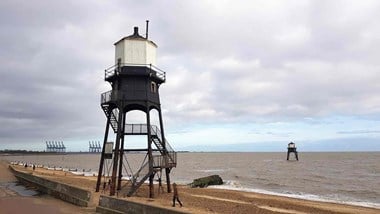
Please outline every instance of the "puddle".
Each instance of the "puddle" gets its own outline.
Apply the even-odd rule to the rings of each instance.
[[[15,182],[12,182],[8,183],[1,183],[0,186],[4,187],[17,193],[18,195],[23,196],[34,196],[41,195],[41,193],[37,191],[22,185],[22,184]]]

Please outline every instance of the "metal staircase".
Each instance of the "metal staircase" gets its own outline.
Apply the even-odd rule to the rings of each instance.
[[[150,131],[152,139],[152,140],[157,149],[160,153],[163,160],[159,163],[162,164],[156,167],[167,168],[171,168],[176,167],[177,161],[177,154],[166,139],[162,140],[161,130],[156,126],[151,124]],[[146,135],[148,131],[147,126],[146,124],[126,124],[125,130],[125,134],[128,135]]]
[[[177,154],[168,142],[167,140],[162,138],[161,130],[155,125],[151,125],[150,130],[151,138],[154,144],[157,149],[159,155],[153,155],[153,168],[151,171],[149,165],[149,161],[147,161],[139,168],[137,172],[132,175],[131,176],[130,182],[127,183],[128,188],[124,188],[118,193],[123,195],[130,196],[135,193],[138,188],[152,175],[154,175],[159,171],[165,168],[170,168],[176,167],[177,163]],[[118,117],[119,113],[118,109],[113,107],[113,99],[117,96],[117,92],[109,91],[101,94],[101,106],[107,118],[110,117],[110,124],[114,132],[117,133],[118,129]],[[148,135],[148,129],[147,124],[125,124],[125,128],[124,135]],[[111,110],[110,112],[110,108],[114,108]]]
[[[147,161],[134,175],[132,175],[130,182],[129,188],[123,188],[120,193],[124,195],[128,196],[129,197],[133,195],[136,191],[151,175],[155,173],[154,169],[153,171],[150,171],[149,168],[149,162]]]
[[[110,112],[111,116],[110,117],[110,124],[115,133],[117,132],[118,126],[118,120],[117,122],[118,114],[119,113],[117,109],[116,108],[114,109]],[[105,103],[102,103],[101,106],[107,118],[108,118],[109,115],[109,111],[110,105]]]
[[[125,195],[129,197],[133,195],[136,191],[149,177],[149,176],[154,175],[163,168],[165,168],[164,165],[168,166],[167,163],[167,158],[165,158],[165,156],[160,155],[157,155],[153,156],[153,169],[151,172],[149,169],[149,162],[147,161],[143,164],[137,172],[133,175],[132,176],[130,180],[130,185],[127,186],[130,188],[123,188],[120,192],[120,194]]]
[[[161,154],[162,156],[167,157],[167,161],[166,159],[163,164],[166,165],[162,168],[169,168],[176,167],[177,161],[177,157],[176,153],[172,147],[170,145],[166,139],[165,140],[165,144],[163,142],[159,133],[152,131],[152,140]],[[164,144],[166,148],[165,150],[164,146]],[[159,131],[158,127],[157,130]]]
[[[121,190],[120,194],[125,195],[129,197],[133,195],[140,186],[152,175],[154,175],[163,168],[171,168],[175,166],[172,164],[168,164],[168,158],[165,157],[167,156],[160,155],[156,155],[154,156],[153,157],[153,169],[151,172],[149,169],[149,163],[147,160],[140,168],[130,179],[130,185],[127,184],[128,187]]]
[[[153,125],[151,127],[151,132],[152,140],[158,150],[162,156],[168,156],[166,163],[167,165],[161,167],[165,168],[169,168],[176,167],[177,156],[174,150],[166,139],[162,140],[161,131],[157,126]],[[115,133],[117,132],[118,128],[118,120],[117,120],[119,112],[116,108],[109,112],[110,104],[107,102],[101,102],[101,106],[107,118],[111,114],[110,118],[110,122],[111,126]],[[146,124],[126,124],[126,129],[124,134],[129,135],[146,135],[148,130]],[[103,93],[102,96],[102,101],[106,101],[103,98]],[[106,96],[108,92],[104,93],[105,97]]]
[[[131,176],[130,182],[126,184],[129,187],[125,187],[118,193],[124,195],[129,196],[133,195],[136,191],[151,175],[155,175],[157,171],[160,171],[161,169],[168,168],[170,169],[177,166],[177,154],[171,146],[166,139],[162,139],[161,131],[157,126],[153,125],[150,128],[151,138],[158,151],[160,155],[153,155],[153,168],[151,171],[149,168],[149,162],[147,161],[143,164],[135,174]],[[107,92],[102,95],[101,106],[108,119],[110,113],[110,124],[115,133],[117,132],[118,128],[118,116],[119,112],[116,108],[109,112],[110,106],[110,102],[111,94]],[[126,124],[124,135],[147,135],[148,130],[146,124]]]

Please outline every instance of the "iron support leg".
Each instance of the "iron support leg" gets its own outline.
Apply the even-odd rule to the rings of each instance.
[[[111,196],[115,195],[116,189],[116,176],[118,168],[118,161],[120,145],[121,131],[122,126],[123,112],[119,110],[118,125],[118,129],[116,139],[116,143],[114,153],[113,168],[111,180],[110,195]]]
[[[103,171],[104,159],[105,151],[105,147],[108,137],[109,128],[110,124],[110,118],[112,110],[109,110],[107,119],[105,132],[103,146],[101,156],[99,167],[97,181],[96,188],[96,192],[99,192],[99,190],[101,182],[101,178]]]
[[[166,147],[166,141],[164,133],[163,121],[162,116],[161,107],[158,112],[159,112],[159,117],[160,127],[162,139],[163,147],[165,151],[166,155],[169,155],[167,150]],[[171,193],[170,175],[170,169],[166,168],[165,167],[165,172],[167,184],[167,192],[170,193]],[[167,158],[169,158],[168,156]]]
[[[170,169],[169,168],[165,168],[166,177],[167,185],[167,192],[170,193],[171,193],[171,189],[170,178]]]
[[[119,175],[118,179],[117,190],[120,190],[121,188],[122,173],[123,165],[124,146],[125,129],[125,125],[126,115],[124,115],[122,123],[123,124],[122,127],[121,144],[120,156],[119,165]]]
[[[153,172],[153,162],[152,149],[151,130],[150,117],[150,113],[149,104],[147,103],[146,115],[147,117],[147,131],[148,137],[147,135],[148,141],[148,154],[149,160],[148,158],[149,164],[149,174],[150,172],[149,181],[149,197],[152,198],[154,197],[154,192],[153,181],[154,177]]]

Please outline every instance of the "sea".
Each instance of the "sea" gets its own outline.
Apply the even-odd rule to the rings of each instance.
[[[171,171],[171,181],[182,184],[188,184],[197,178],[216,174],[222,177],[224,184],[220,186],[212,186],[207,188],[219,188],[261,193],[319,201],[323,201],[371,207],[380,208],[380,152],[305,152],[299,153],[299,161],[295,161],[293,156],[290,157],[291,161],[286,161],[286,152],[261,153],[249,152],[186,152],[178,154],[177,167]],[[0,156],[0,158],[9,161],[43,165],[52,168],[58,168],[75,169],[79,172],[83,172],[88,176],[93,176],[97,174],[99,164],[100,154],[83,154],[79,153],[69,154],[43,155],[20,155]],[[147,158],[145,154],[127,154],[123,166],[123,176],[127,177],[136,172],[145,158]],[[107,160],[105,166],[105,172],[110,173],[112,160]],[[162,181],[166,180],[163,174]]]

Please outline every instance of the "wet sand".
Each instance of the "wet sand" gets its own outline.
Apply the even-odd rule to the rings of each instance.
[[[151,199],[147,198],[148,194],[148,186],[144,185],[133,197],[124,198],[127,200],[136,201],[172,209],[186,211],[192,213],[292,213],[296,214],[315,213],[356,213],[371,214],[380,213],[380,209],[369,208],[349,205],[312,201],[249,192],[206,188],[190,188],[187,186],[179,186],[178,189],[180,198],[184,205],[181,209],[179,206],[173,208],[171,203],[172,195],[163,191],[159,191],[158,186],[155,186],[155,198]],[[38,168],[34,171],[30,168],[25,169],[16,165],[17,170],[32,172],[36,175],[92,191],[94,195],[92,204],[91,206],[95,207],[97,203],[100,193],[95,193],[94,189],[96,181],[96,177],[89,177],[74,175],[69,172],[47,170]],[[121,192],[119,196],[124,195]]]

